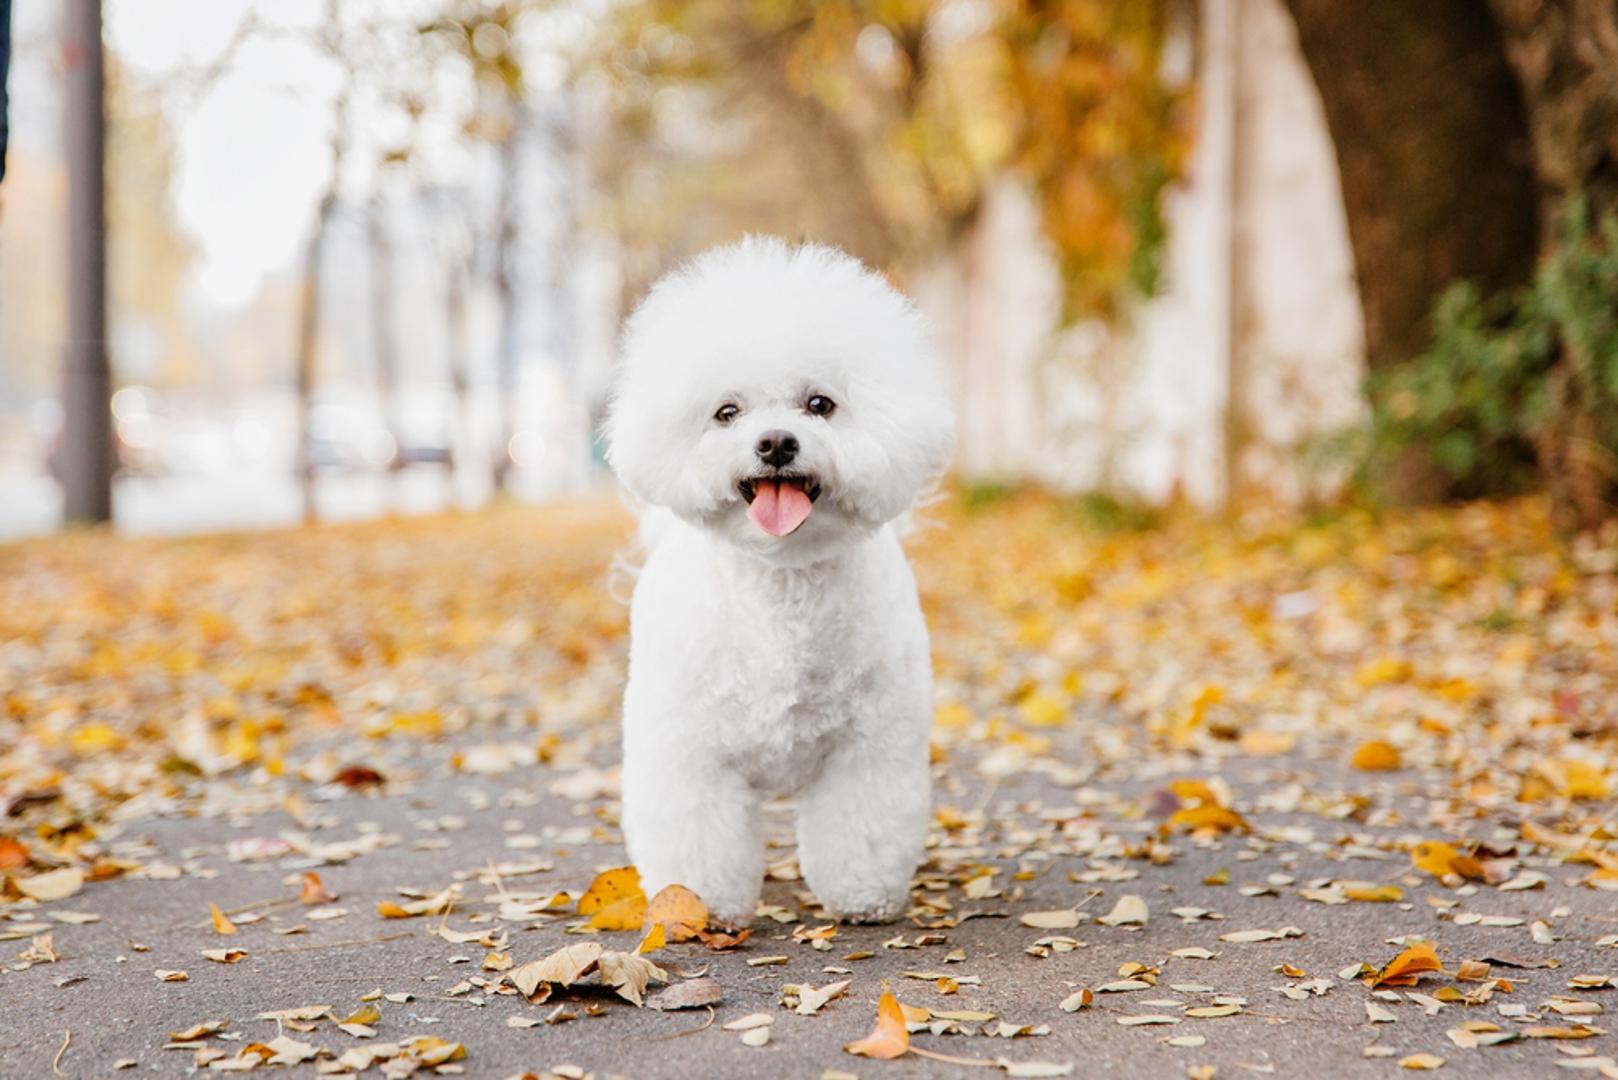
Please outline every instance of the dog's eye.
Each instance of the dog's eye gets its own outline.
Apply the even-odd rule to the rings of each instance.
[[[728,402],[720,406],[714,415],[714,420],[721,424],[728,424],[734,420],[740,413],[740,409],[736,404]]]
[[[829,398],[823,395],[814,395],[809,397],[805,404],[806,411],[813,415],[824,417],[831,415],[836,410],[836,404]]]

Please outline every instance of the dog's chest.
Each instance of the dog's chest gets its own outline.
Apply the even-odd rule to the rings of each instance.
[[[868,687],[880,670],[881,659],[868,648],[853,613],[810,604],[800,606],[768,604],[769,617],[739,604],[720,654],[711,657],[714,732],[728,760],[759,789],[789,793],[813,778],[854,718],[853,707],[869,700]]]

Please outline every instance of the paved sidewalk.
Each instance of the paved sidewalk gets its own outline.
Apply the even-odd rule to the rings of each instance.
[[[1065,503],[1029,495],[978,510],[950,502],[912,542],[938,670],[934,830],[910,918],[889,927],[830,927],[795,877],[787,807],[773,807],[769,910],[739,947],[675,944],[651,955],[678,988],[708,977],[724,994],[711,1011],[640,1009],[590,975],[533,1003],[512,992],[507,973],[573,944],[633,950],[639,933],[579,934],[575,901],[599,871],[623,863],[614,767],[626,637],[613,558],[626,551],[629,523],[613,505],[576,505],[184,541],[128,540],[88,532],[0,547],[0,1080],[199,1073],[521,1076],[731,1077],[1112,1076],[1395,1076],[1424,1065],[1458,1077],[1561,1076],[1561,1066],[1617,1076],[1618,1038],[1605,1031],[1618,965],[1614,572],[1605,547],[1558,548],[1542,506],[1531,502],[1329,522],[1170,520],[1145,533],[1086,532]],[[911,1053],[879,1062],[842,1049],[873,1030],[884,986],[908,1009]],[[378,908],[421,903],[457,886],[449,912],[387,919]],[[1421,957],[1442,968],[1366,985],[1398,956]],[[763,1036],[724,1026],[762,1013]],[[237,927],[219,934],[210,904]]]
[[[980,780],[946,773],[939,801],[987,812],[958,847],[943,833],[936,870],[957,881],[975,867],[994,867],[993,894],[969,900],[958,883],[943,891],[955,915],[977,914],[951,929],[841,926],[824,951],[792,936],[820,924],[792,881],[771,881],[765,898],[802,918],[791,925],[763,920],[743,947],[717,954],[697,945],[672,946],[655,957],[676,978],[705,972],[725,989],[715,1013],[640,1010],[597,987],[557,993],[542,1006],[464,986],[489,950],[442,940],[436,929],[506,928],[517,964],[585,939],[564,932],[577,916],[501,921],[488,866],[507,865],[499,887],[516,896],[581,891],[596,870],[623,862],[610,796],[576,800],[605,777],[591,766],[566,772],[530,766],[487,777],[453,770],[453,745],[377,744],[366,760],[394,782],[369,795],[331,785],[309,789],[303,825],[280,810],[223,819],[141,819],[124,824],[120,850],[138,853],[153,880],[113,880],[13,920],[88,911],[100,920],[52,927],[59,960],[0,977],[0,1076],[45,1077],[68,1030],[63,1074],[103,1077],[128,1058],[136,1075],[189,1072],[195,1051],[163,1048],[169,1034],[207,1020],[231,1021],[205,1044],[230,1053],[278,1034],[262,1012],[328,1004],[339,1019],[359,1010],[368,991],[412,995],[402,1004],[383,998],[375,1040],[354,1039],[327,1022],[296,1038],[332,1052],[425,1034],[464,1044],[466,1076],[499,1077],[571,1065],[607,1077],[816,1077],[829,1068],[869,1078],[992,1073],[924,1058],[864,1061],[840,1050],[871,1028],[884,984],[907,1006],[994,1013],[994,1022],[963,1024],[974,1034],[913,1035],[914,1046],[969,1060],[1073,1064],[1076,1075],[1183,1076],[1189,1067],[1216,1066],[1220,1075],[1391,1076],[1399,1058],[1426,1052],[1444,1058],[1446,1076],[1545,1075],[1567,1049],[1604,1048],[1611,1036],[1575,1041],[1532,1040],[1462,1051],[1444,1033],[1470,1020],[1523,1029],[1496,1008],[1508,1002],[1534,1013],[1557,994],[1601,1003],[1615,995],[1566,988],[1575,973],[1618,973],[1618,951],[1593,944],[1618,930],[1611,895],[1562,885],[1572,869],[1549,867],[1544,889],[1463,896],[1408,871],[1408,858],[1367,845],[1399,830],[1324,826],[1318,818],[1256,809],[1266,802],[1352,800],[1368,786],[1420,819],[1419,786],[1396,774],[1373,782],[1280,759],[1242,768],[1228,778],[1258,835],[1176,843],[1168,865],[1125,856],[1125,844],[1146,841],[1151,822],[1118,818],[1176,769],[1065,788],[1021,782],[987,790]],[[1402,990],[1385,1003],[1338,971],[1392,959],[1404,934],[1434,939],[1446,968],[1489,957],[1514,989],[1487,1004],[1422,1007]],[[445,919],[383,920],[375,909],[404,887],[430,892],[462,880],[466,899]],[[1322,904],[1298,897],[1313,880],[1348,877],[1401,884],[1405,902]],[[376,849],[334,865],[300,855],[234,862],[293,832],[327,845],[378,837]],[[808,1017],[780,1008],[783,985],[851,980],[847,993]],[[1160,969],[1155,987],[1096,993],[1093,1006],[1068,1014],[1058,1006],[1074,989],[1120,983],[1124,963]],[[325,920],[298,900],[298,874],[313,866],[344,914]],[[1018,916],[1082,904],[1086,922],[1070,932],[1030,929]],[[1145,899],[1151,918],[1144,928],[1094,925],[1126,893]],[[769,1044],[755,1050],[721,1025],[758,1011],[774,1016]],[[1221,942],[1222,933],[1292,926],[1302,935],[1260,943]],[[238,913],[239,933],[222,938],[211,929],[208,903]],[[1517,927],[1456,926],[1460,911],[1524,919]],[[1193,1020],[1183,1012],[1223,999],[1243,1003],[1235,1015]],[[1092,826],[1117,837],[1110,853],[1065,854],[1089,846]],[[1028,951],[1046,937],[1076,938],[1083,946],[1036,956]],[[230,946],[250,955],[229,966],[204,959],[201,951]],[[959,983],[952,994],[903,973],[937,971]],[[1049,1032],[1004,1038],[974,1033],[1004,1023]],[[1481,986],[1429,975],[1413,993]],[[1557,942],[1535,945],[1527,923],[1550,920]],[[1144,1014],[1176,1018],[1175,1024],[1124,1026],[1119,1021]],[[496,761],[498,739],[459,748]],[[608,948],[632,948],[635,934],[601,935]],[[155,970],[186,970],[186,982],[159,982]],[[1367,1003],[1384,1006],[1389,1022],[1368,1023]],[[1213,959],[1176,958],[1186,947],[1209,949]],[[1354,859],[1351,837],[1378,860]],[[787,957],[782,966],[749,966],[766,956]],[[1100,807],[1090,818],[1076,817],[1077,804]],[[549,1022],[515,1029],[519,1016]],[[1294,1001],[1283,988],[1314,988]],[[1572,1025],[1548,1013],[1541,1026]],[[1203,884],[1228,870],[1229,885]]]

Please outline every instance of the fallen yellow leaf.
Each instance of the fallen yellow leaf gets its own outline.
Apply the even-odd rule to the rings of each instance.
[[[302,876],[301,882],[300,899],[301,903],[312,906],[332,903],[338,898],[327,891],[318,873],[311,871],[306,871]]]
[[[1441,965],[1432,943],[1420,942],[1405,949],[1375,974],[1365,980],[1367,985],[1374,988],[1386,985],[1406,986],[1415,985],[1421,974],[1441,970]]]
[[[634,950],[635,954],[644,955],[661,950],[667,943],[667,937],[664,924],[655,922]]]
[[[1402,767],[1402,755],[1398,748],[1384,741],[1378,740],[1370,740],[1361,744],[1354,752],[1350,759],[1351,767],[1361,771],[1396,771]]]
[[[378,915],[391,919],[444,914],[452,909],[460,891],[459,886],[453,885],[440,892],[424,899],[413,901],[402,905],[392,901],[383,901],[378,904]]]
[[[1251,828],[1241,815],[1228,808],[1212,804],[1204,804],[1175,811],[1169,819],[1168,824],[1171,829],[1193,832],[1205,830],[1248,832]]]
[[[1398,886],[1390,884],[1372,885],[1360,883],[1343,886],[1343,894],[1350,900],[1365,902],[1396,903],[1402,900],[1403,892]]]
[[[1451,874],[1474,880],[1484,880],[1485,876],[1481,864],[1474,858],[1441,841],[1424,841],[1415,845],[1412,850],[1413,863],[1417,869],[1441,878]]]
[[[210,903],[210,908],[212,920],[212,926],[215,933],[221,935],[235,935],[239,930],[216,904]]]
[[[1445,1063],[1445,1059],[1430,1053],[1418,1053],[1402,1058],[1398,1063],[1401,1068],[1409,1070],[1435,1070],[1441,1068]]]
[[[644,895],[626,896],[603,907],[590,916],[588,924],[591,929],[610,932],[631,931],[640,929],[644,923],[647,906],[647,901]]]
[[[632,865],[604,870],[594,878],[586,891],[578,900],[577,910],[580,915],[590,915],[619,900],[636,895],[643,895],[638,871]]]
[[[870,1035],[844,1046],[845,1051],[851,1054],[876,1059],[893,1059],[904,1055],[909,1049],[908,1034],[902,1009],[891,991],[884,991],[879,1001],[877,1022]]]
[[[706,929],[709,912],[696,893],[682,885],[671,884],[658,892],[646,909],[645,922],[664,928],[669,941],[677,943],[692,939]]]

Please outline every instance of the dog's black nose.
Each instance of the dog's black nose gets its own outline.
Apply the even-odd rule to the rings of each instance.
[[[764,463],[777,468],[786,466],[794,460],[799,449],[799,443],[795,436],[787,431],[777,429],[765,432],[759,439],[755,447],[756,454]]]

